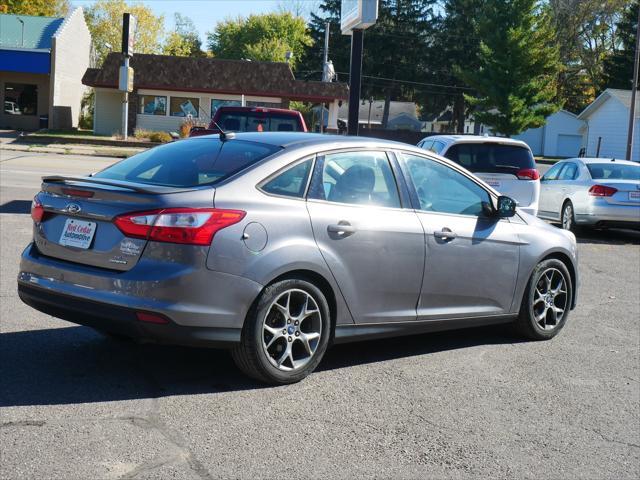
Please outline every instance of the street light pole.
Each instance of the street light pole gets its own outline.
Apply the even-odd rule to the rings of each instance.
[[[634,64],[634,74],[632,86],[631,101],[630,109],[629,126],[627,141],[626,157],[628,160],[632,160],[635,128],[635,115],[636,95],[638,87],[638,81],[640,58],[640,7],[638,11],[636,37],[636,42]]]

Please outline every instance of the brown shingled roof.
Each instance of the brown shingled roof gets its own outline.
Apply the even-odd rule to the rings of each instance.
[[[133,86],[137,89],[148,89],[269,96],[282,97],[293,100],[328,101],[339,99],[344,100],[348,98],[348,86],[342,83],[311,82],[296,80],[288,65],[284,63],[216,59],[143,54],[137,54],[130,60],[130,66],[135,70]],[[83,84],[95,87],[118,88],[118,69],[122,62],[121,53],[110,53],[100,69],[91,68],[86,71],[82,80]]]

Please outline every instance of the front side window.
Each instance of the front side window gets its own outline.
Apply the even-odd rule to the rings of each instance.
[[[434,141],[432,145],[432,146],[429,147],[429,150],[435,153],[439,154],[443,149],[445,145],[443,142],[438,141]]]
[[[4,90],[4,113],[11,115],[37,115],[37,105],[38,89],[37,85],[10,83],[6,83]]]
[[[316,169],[319,178],[314,179],[314,186],[308,197],[332,202],[349,204],[370,205],[399,208],[400,202],[394,176],[386,154],[382,152],[365,152],[360,151],[331,154],[327,155],[320,161],[321,169]]]
[[[166,115],[167,101],[167,96],[140,95],[140,114],[151,115],[157,115],[164,116]]]
[[[267,193],[298,198],[304,197],[305,190],[313,161],[309,159],[286,170],[262,185],[261,189]]]
[[[199,98],[183,97],[171,97],[170,104],[170,115],[177,117],[185,117],[190,116],[196,119],[199,115]]]
[[[486,207],[491,201],[490,194],[479,185],[455,170],[430,159],[410,154],[402,154],[401,156],[418,198],[420,210],[427,211],[454,214],[478,216],[482,215]]]
[[[178,187],[192,187],[200,185],[214,185],[234,174],[254,164],[279,150],[279,148],[272,145],[245,141],[236,139],[224,142],[210,137],[179,141],[156,147],[135,155],[113,165],[97,173],[94,177],[155,185]]]
[[[565,164],[564,163],[560,163],[555,165],[549,170],[545,173],[542,179],[542,180],[547,181],[554,180],[558,180],[561,171]]]

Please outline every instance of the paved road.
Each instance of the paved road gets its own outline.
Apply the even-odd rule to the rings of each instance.
[[[136,345],[106,339],[88,329],[47,317],[21,304],[14,292],[19,253],[31,236],[28,202],[38,188],[38,178],[42,173],[95,171],[112,160],[33,155],[22,157],[0,152],[1,307],[0,343],[0,478],[113,478],[322,477],[467,478],[471,477],[532,478],[637,478],[640,473],[640,345],[640,235],[621,232],[581,236],[580,241],[582,284],[580,303],[562,334],[552,342],[520,342],[501,326],[336,347],[329,351],[319,371],[297,385],[267,389],[240,376],[226,352]]]

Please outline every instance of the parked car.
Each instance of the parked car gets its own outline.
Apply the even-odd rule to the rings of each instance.
[[[640,229],[640,164],[631,161],[597,158],[574,158],[558,162],[542,176],[539,217],[554,221],[560,221],[564,229],[571,230],[579,226],[602,228],[615,227]]]
[[[20,115],[21,113],[17,103],[12,101],[6,101],[5,99],[4,104],[4,113]]]
[[[302,115],[299,111],[273,108],[251,107],[238,107],[224,106],[217,109],[210,123],[208,128],[196,127],[191,128],[190,136],[198,136],[221,133],[220,128],[227,132],[307,132],[306,124]]]
[[[471,172],[505,195],[509,196],[516,200],[520,208],[533,215],[537,215],[540,190],[540,175],[536,168],[534,157],[528,145],[521,141],[506,138],[498,137],[463,135],[437,135],[428,137],[419,142],[417,146],[443,156],[464,167]]]
[[[530,339],[551,339],[562,329],[575,302],[578,279],[575,236],[516,208],[515,202],[452,162],[409,145],[372,139],[295,133],[240,133],[232,138],[221,136],[198,137],[157,147],[131,157],[88,177],[44,176],[41,190],[33,200],[34,240],[23,252],[17,286],[21,300],[42,312],[102,331],[163,343],[230,347],[239,369],[262,381],[281,385],[301,380],[316,368],[329,344],[497,323],[512,323]]]

